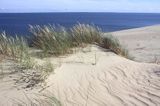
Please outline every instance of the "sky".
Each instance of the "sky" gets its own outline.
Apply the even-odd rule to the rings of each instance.
[[[0,12],[128,12],[145,13],[160,13],[160,0],[0,0]]]

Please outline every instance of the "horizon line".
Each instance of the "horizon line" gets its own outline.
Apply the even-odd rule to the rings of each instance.
[[[2,13],[6,14],[4,13],[23,13],[21,14],[26,13],[128,13],[139,14],[137,13],[142,14],[160,14],[160,12],[101,12],[103,11],[98,12],[94,11],[96,12],[92,11],[87,11],[89,12],[85,11],[87,12],[81,11],[76,11],[78,12],[70,11],[58,11],[50,12],[52,11],[44,12],[39,11],[41,12],[36,11],[38,12],[34,11],[36,12],[0,12],[0,15]]]

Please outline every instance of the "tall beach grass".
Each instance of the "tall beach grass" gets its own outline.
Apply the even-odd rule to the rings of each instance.
[[[69,34],[64,27],[61,26],[57,27],[49,25],[50,26],[41,26],[38,25],[34,26],[30,26],[30,31],[33,35],[32,42],[34,47],[39,48],[37,49],[42,49],[44,53],[52,54],[57,55],[64,54],[68,52],[69,52],[69,48],[71,48],[71,39],[69,39]]]
[[[123,46],[121,44],[118,39],[110,34],[106,34],[103,38],[102,40],[101,47],[108,49],[117,54],[126,58],[131,59],[132,59],[132,58],[129,54],[128,50]]]
[[[97,27],[93,25],[85,24],[79,24],[81,23],[74,25],[71,29],[67,29],[61,26],[53,26],[49,25],[41,26],[38,25],[34,26],[30,26],[30,31],[32,34],[32,46],[41,50],[42,50],[44,55],[49,56],[47,55],[55,56],[64,55],[69,53],[73,53],[72,48],[77,47],[84,47],[88,44],[95,44],[100,46],[106,49],[108,49],[121,56],[131,59],[127,49],[126,49],[120,44],[119,40],[110,34],[107,34],[107,36],[104,36],[104,34],[99,27]],[[0,55],[3,55],[9,57],[18,62],[19,62],[23,69],[27,69],[31,68],[35,65],[29,52],[29,45],[27,41],[22,37],[14,36],[16,37],[9,36],[4,32],[0,34]]]
[[[50,26],[38,26],[40,25],[34,26],[30,26],[30,30],[33,35],[33,46],[39,49],[43,50],[44,53],[48,54],[57,55],[61,55],[69,53],[73,52],[72,51],[71,49],[74,47],[83,47],[88,44],[96,44],[104,48],[109,49],[115,53],[124,57],[129,58],[128,50],[123,47],[120,43],[118,39],[117,39],[111,35],[107,35],[105,38],[104,34],[99,27],[93,25],[85,24],[79,24],[81,23],[74,25],[73,27],[67,30],[63,27],[61,26],[57,27],[49,25]]]
[[[85,44],[100,43],[102,40],[102,33],[101,29],[93,25],[85,24],[78,24],[74,26],[72,26],[74,27],[70,29],[70,36],[72,40],[72,42],[73,42],[78,46],[83,45],[81,44]]]
[[[29,47],[27,41],[22,37],[14,36],[16,37],[8,36],[7,36],[5,32],[4,32],[0,34],[0,54],[6,57],[8,57],[13,60],[19,63],[20,63],[20,64],[24,69],[24,67],[27,68],[31,68],[33,64],[32,63],[31,56],[30,58],[29,51]]]

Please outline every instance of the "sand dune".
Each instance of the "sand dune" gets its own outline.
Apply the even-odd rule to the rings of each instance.
[[[65,59],[65,63],[63,63],[61,67],[56,70],[57,71],[56,75],[51,75],[48,80],[48,81],[51,86],[46,90],[54,93],[62,103],[63,105],[68,106],[126,106],[124,105],[133,106],[156,106],[160,105],[160,66],[152,64],[138,63],[115,55],[109,52],[105,52],[93,46],[91,52],[74,54],[74,55]],[[96,60],[96,64],[92,63],[94,59],[95,53],[97,58]],[[93,60],[89,61],[88,57]],[[77,61],[81,59],[84,61]]]
[[[114,32],[113,33],[121,42],[123,44],[127,47],[132,55],[133,56],[134,56],[136,61],[145,62],[153,62],[157,59],[160,60],[160,43],[159,45],[160,39],[160,25],[154,25],[156,26],[152,26],[146,27],[133,29],[120,31]]]
[[[99,47],[95,45],[91,45],[76,53],[61,57],[57,58],[49,58],[53,64],[57,65],[55,72],[50,75],[46,81],[46,85],[42,87],[40,86],[30,89],[25,89],[21,88],[21,84],[15,86],[15,80],[17,77],[17,73],[14,77],[14,72],[12,76],[4,76],[0,81],[0,106],[17,106],[15,100],[20,100],[25,105],[30,104],[30,100],[34,100],[36,98],[40,98],[36,95],[46,94],[51,95],[57,98],[61,102],[62,106],[160,106],[160,65],[148,63],[136,62],[119,56],[109,51]],[[159,45],[154,46],[154,42],[158,44],[159,35],[156,36],[159,27],[153,27],[154,31],[152,32],[152,27],[148,27],[140,29],[135,29],[129,31],[115,32],[122,42],[124,40],[132,54],[135,54],[136,60],[140,60],[144,61],[148,60],[149,56],[146,56],[147,53],[153,52],[153,55],[156,51],[158,52]],[[142,51],[139,55],[135,49],[137,47],[136,44],[140,42],[139,47],[143,46],[147,47],[145,49],[144,56],[142,55]],[[138,34],[134,36],[136,30]],[[129,38],[129,32],[132,35]],[[7,62],[2,62],[1,65],[6,63]],[[42,103],[41,106],[47,106]],[[151,42],[148,38],[152,38]],[[151,47],[155,47],[152,51]],[[10,69],[2,69],[5,71]],[[150,32],[144,32],[148,30]],[[15,68],[10,68],[11,70]],[[146,35],[147,37],[143,36]]]

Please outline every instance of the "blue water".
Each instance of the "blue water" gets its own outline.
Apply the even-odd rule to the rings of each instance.
[[[78,22],[83,23],[93,24],[99,26],[103,31],[108,32],[117,31],[127,29],[135,28],[153,25],[160,24],[160,14],[146,13],[0,13],[0,32],[5,31],[9,34],[16,35],[14,34],[22,35],[26,35],[30,34],[28,29],[29,27],[28,26],[29,24],[34,25],[40,25],[55,24],[59,24],[66,27],[71,27]]]

